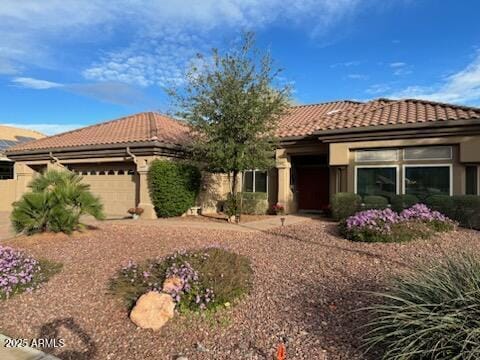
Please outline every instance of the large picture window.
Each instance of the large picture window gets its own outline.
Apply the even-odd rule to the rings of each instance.
[[[243,191],[248,192],[267,192],[267,171],[260,171],[256,170],[254,171],[246,171],[244,174],[244,180]]]
[[[389,198],[393,195],[397,194],[397,166],[391,166],[387,167],[356,167],[356,193],[362,196],[375,195],[382,196]]]
[[[437,165],[427,166],[423,165],[419,166],[412,166],[406,165],[404,168],[404,193],[414,195],[422,201],[423,201],[428,197],[432,195],[451,195],[451,172],[452,170],[450,165]]]

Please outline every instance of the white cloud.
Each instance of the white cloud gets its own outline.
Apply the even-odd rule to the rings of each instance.
[[[33,89],[40,90],[62,87],[63,85],[59,83],[43,80],[27,77],[17,77],[13,79],[12,80],[12,81],[15,85],[20,87]]]
[[[392,68],[399,68],[407,66],[408,65],[404,62],[393,62],[388,65]]]
[[[374,84],[367,88],[366,93],[373,95],[385,94],[387,92],[391,90],[391,86],[387,84],[379,83],[381,84]]]
[[[101,101],[123,105],[131,105],[151,107],[157,105],[154,101],[148,98],[138,89],[128,84],[121,82],[112,82],[114,81],[91,83],[83,83],[65,84],[44,80],[25,77],[18,77],[12,79],[13,86],[37,90],[46,90],[54,88],[59,88],[64,91],[90,97]]]
[[[44,123],[34,123],[30,124],[18,123],[7,123],[6,126],[10,126],[38,131],[46,135],[53,135],[83,127],[86,126],[79,124],[66,124]]]
[[[113,1],[95,0],[84,1],[76,0],[1,0],[0,5],[0,64],[9,64],[8,74],[22,66],[34,66],[54,69],[63,68],[59,62],[69,60],[69,67],[78,59],[63,49],[71,46],[97,44],[98,53],[91,53],[89,59],[81,59],[82,66],[87,63],[83,72],[86,78],[93,80],[118,81],[146,86],[177,80],[191,54],[211,45],[212,41],[225,39],[230,32],[237,32],[240,28],[257,30],[274,23],[288,24],[302,29],[314,37],[324,37],[332,28],[348,19],[361,7],[365,7],[381,0],[209,0],[117,0]]]
[[[443,79],[439,83],[426,86],[413,85],[389,95],[394,98],[420,98],[442,102],[467,103],[480,104],[480,52],[476,54],[474,60],[463,69]]]
[[[355,73],[353,74],[349,74],[348,73],[347,78],[355,80],[364,80],[368,79],[368,76],[364,74],[359,74]]]

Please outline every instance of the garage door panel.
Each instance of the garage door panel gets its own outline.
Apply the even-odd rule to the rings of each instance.
[[[98,165],[97,166],[79,165],[70,169],[82,175],[84,183],[88,184],[92,193],[100,198],[103,204],[105,212],[107,216],[126,216],[129,208],[136,206],[137,202],[136,196],[137,192],[137,176],[132,173],[132,168],[128,166],[121,168],[117,163],[113,171],[111,167]]]

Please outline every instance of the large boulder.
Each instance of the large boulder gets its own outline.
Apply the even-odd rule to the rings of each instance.
[[[174,314],[175,303],[170,295],[153,291],[150,291],[139,298],[136,303],[130,314],[130,320],[140,328],[158,330],[164,326],[169,319],[173,318]]]

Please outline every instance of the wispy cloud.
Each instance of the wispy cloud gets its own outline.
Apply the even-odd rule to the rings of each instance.
[[[433,100],[442,102],[467,103],[480,105],[480,52],[478,52],[474,60],[463,69],[451,75],[444,78],[437,83],[430,86],[411,85],[402,90],[393,93],[389,96],[396,98],[420,98]]]
[[[4,125],[27,129],[34,130],[38,131],[46,135],[53,135],[83,127],[86,125],[78,124],[66,124],[44,123],[33,123],[29,124],[23,123],[8,123]]]
[[[336,68],[347,67],[347,68],[360,65],[362,63],[359,61],[343,61],[345,62],[340,62],[330,65],[331,68]]]
[[[131,85],[121,82],[108,81],[108,82],[85,83],[63,84],[51,81],[26,77],[17,77],[12,79],[13,86],[37,90],[45,90],[57,88],[67,92],[73,93],[97,99],[106,102],[123,105],[141,105],[147,107],[151,107],[155,105],[154,101],[146,96],[142,91]]]
[[[365,80],[369,78],[367,75],[363,74],[353,73],[354,74],[349,74],[348,73],[347,78],[355,80]]]
[[[404,62],[393,62],[389,64],[389,66],[393,71],[393,75],[397,76],[401,76],[410,74],[413,72],[412,67],[412,66]]]
[[[64,85],[54,82],[43,80],[27,77],[17,77],[11,80],[13,81],[14,85],[20,87],[33,89],[38,90],[42,90],[54,88],[63,87]]]
[[[11,74],[22,67],[61,68],[60,60],[55,54],[66,46],[96,44],[99,52],[87,54],[88,58],[78,62],[83,68],[79,71],[89,80],[124,82],[141,86],[161,85],[168,81],[177,81],[192,54],[241,29],[261,29],[273,23],[287,23],[310,34],[312,38],[325,36],[339,24],[355,15],[358,9],[380,2],[380,0],[217,0],[192,1],[188,0],[118,0],[114,1],[94,0],[85,1],[71,0],[44,0],[40,3],[36,0],[2,0],[0,7],[0,72]],[[68,66],[73,66],[77,59],[66,52],[65,57],[71,56]]]

